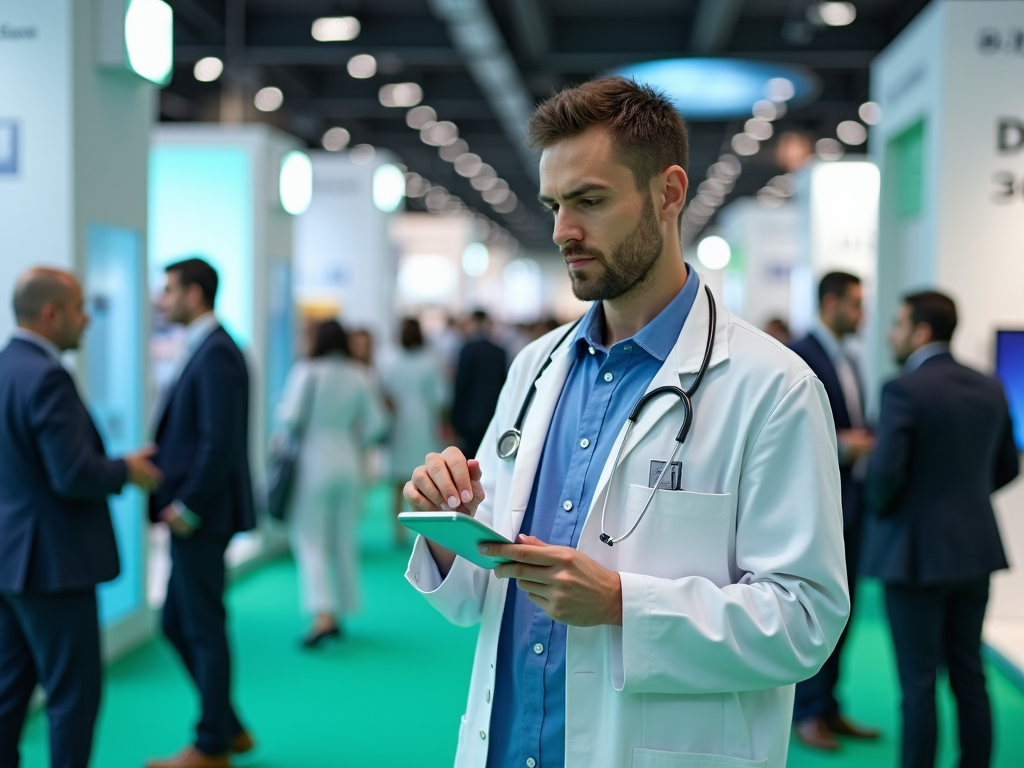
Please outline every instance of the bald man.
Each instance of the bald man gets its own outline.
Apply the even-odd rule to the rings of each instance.
[[[32,693],[38,682],[46,692],[52,768],[87,768],[101,693],[101,666],[96,586],[119,575],[119,560],[107,499],[130,482],[146,491],[156,488],[162,476],[150,461],[151,448],[118,460],[107,459],[101,439],[59,355],[76,348],[88,322],[81,287],[72,275],[58,270],[32,269],[17,282],[13,304],[18,327],[8,345],[0,353],[0,767],[18,768],[20,735]]]

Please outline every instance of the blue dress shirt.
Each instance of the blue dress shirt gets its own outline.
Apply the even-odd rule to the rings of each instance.
[[[688,279],[679,294],[641,332],[606,349],[603,345],[604,312],[600,301],[591,307],[573,338],[574,359],[553,415],[520,532],[554,545],[576,547],[598,480],[620,430],[637,399],[642,396],[674,347],[697,294],[699,282],[694,272],[688,268]],[[551,619],[510,579],[498,644],[494,707],[492,712],[488,760],[488,768],[561,768],[564,764],[565,715],[565,657],[567,626]]]

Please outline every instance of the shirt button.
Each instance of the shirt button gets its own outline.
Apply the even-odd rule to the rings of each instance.
[[[609,382],[613,381],[614,375],[610,372],[606,372],[603,377],[605,382]]]
[[[526,759],[526,764],[527,768],[535,768],[536,764],[537,764],[535,759],[531,757]]]
[[[572,509],[573,505],[571,501],[572,500],[565,500],[562,505],[562,506],[565,511],[569,511]]]
[[[483,730],[479,730],[479,735],[482,740],[486,740],[486,732]]]
[[[589,447],[590,443],[589,439],[585,438],[583,438],[580,442],[580,446],[585,449]]]
[[[534,653],[538,655],[542,654],[544,650],[544,647],[542,643],[536,643],[533,647]]]
[[[589,354],[594,355],[596,352],[595,348],[591,346],[589,346],[588,349]]]

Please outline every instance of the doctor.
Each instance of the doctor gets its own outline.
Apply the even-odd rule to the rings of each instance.
[[[682,257],[678,226],[687,191],[687,138],[682,119],[663,95],[619,77],[564,90],[539,106],[529,125],[531,143],[540,150],[541,200],[553,216],[554,230],[576,297],[595,302],[576,329],[558,329],[527,347],[515,360],[478,456],[469,462],[455,447],[427,457],[405,488],[406,499],[419,510],[451,509],[474,515],[516,544],[485,546],[488,554],[514,560],[489,572],[422,538],[417,540],[407,571],[408,581],[454,624],[481,626],[455,764],[461,768],[663,768],[785,765],[795,682],[811,677],[828,657],[846,622],[849,608],[834,427],[824,389],[805,364],[778,343],[717,307]],[[643,393],[667,386],[692,391],[692,428],[681,447],[676,440],[686,416],[683,399],[670,391],[648,402],[625,443],[626,419]],[[537,379],[516,454],[500,459],[497,440],[513,425]]]

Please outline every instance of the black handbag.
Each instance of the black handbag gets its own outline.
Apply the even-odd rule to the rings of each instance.
[[[272,452],[268,462],[267,479],[267,512],[270,517],[280,521],[287,520],[294,488],[298,459],[303,438],[311,418],[316,383],[315,372],[311,372],[303,393],[302,408],[299,421],[294,431],[286,437],[279,447]]]

